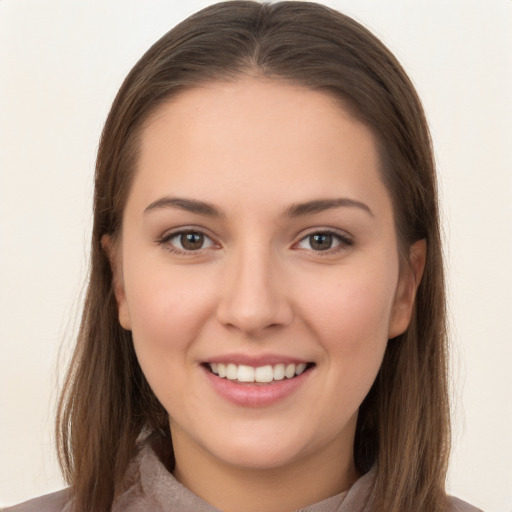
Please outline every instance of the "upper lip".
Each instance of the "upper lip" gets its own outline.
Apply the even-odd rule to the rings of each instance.
[[[307,360],[293,356],[280,355],[276,354],[271,354],[253,355],[232,353],[211,357],[204,361],[204,363],[213,363],[228,364],[243,365],[257,367],[269,365],[285,364],[306,364],[312,362]]]

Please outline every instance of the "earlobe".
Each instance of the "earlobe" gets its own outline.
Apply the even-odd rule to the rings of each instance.
[[[110,235],[103,235],[101,239],[101,245],[103,250],[106,254],[109,261],[113,277],[113,287],[118,307],[118,317],[120,324],[124,329],[131,330],[131,324],[128,306],[125,292],[123,275],[122,274],[122,264],[118,249],[115,245],[115,243]]]
[[[416,297],[416,293],[422,278],[425,266],[427,250],[426,240],[422,239],[414,243],[411,247],[409,253],[409,264],[404,266],[401,270],[390,319],[388,334],[388,339],[391,339],[405,332],[409,325],[411,319]]]

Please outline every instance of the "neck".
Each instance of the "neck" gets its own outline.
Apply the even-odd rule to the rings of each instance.
[[[291,512],[348,490],[358,477],[354,464],[352,451],[353,439],[343,443],[336,439],[322,451],[305,455],[299,460],[282,467],[258,469],[235,466],[220,461],[191,443],[180,435],[173,436],[173,443],[176,460],[174,475],[178,481],[204,500],[224,512]]]

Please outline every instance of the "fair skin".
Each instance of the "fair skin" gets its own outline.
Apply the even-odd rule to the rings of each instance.
[[[352,452],[357,413],[378,372],[388,340],[403,332],[409,324],[417,280],[423,269],[425,245],[420,241],[411,248],[413,270],[399,262],[391,199],[380,178],[378,157],[372,133],[324,94],[288,84],[256,78],[243,78],[231,83],[215,83],[185,92],[162,105],[146,124],[141,135],[141,151],[125,210],[121,236],[114,248],[108,238],[103,241],[113,260],[120,324],[131,331],[138,360],[151,387],[169,414],[176,461],[175,477],[202,498],[225,512],[292,511],[344,491],[358,478]],[[271,382],[239,382],[242,377],[217,375],[219,363],[271,369]],[[279,376],[281,364],[297,370],[291,377]]]

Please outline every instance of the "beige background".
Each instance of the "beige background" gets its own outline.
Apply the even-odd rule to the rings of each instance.
[[[108,108],[125,74],[151,43],[184,17],[212,1],[101,0],[0,0],[0,505],[10,504],[62,487],[51,441],[56,391],[74,333],[87,266],[93,169],[97,142]],[[441,181],[452,319],[455,436],[449,490],[489,512],[512,512],[512,337],[510,323],[512,316],[512,0],[341,0],[323,2],[357,18],[376,32],[397,55],[416,84],[431,123]]]

